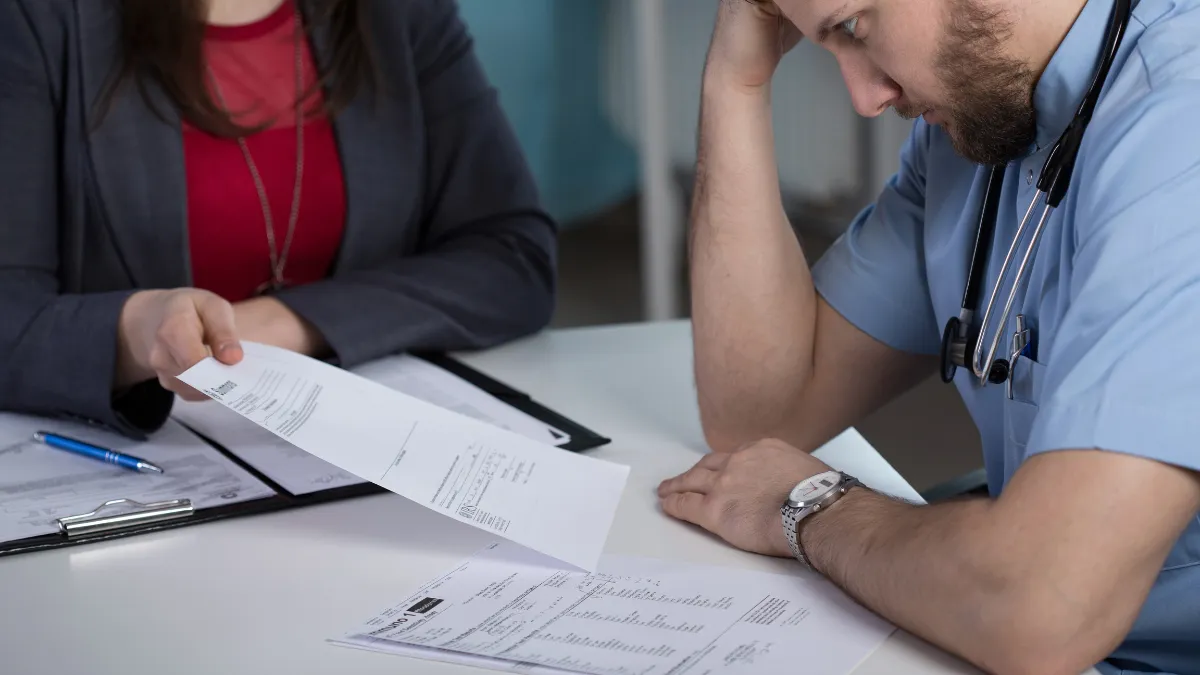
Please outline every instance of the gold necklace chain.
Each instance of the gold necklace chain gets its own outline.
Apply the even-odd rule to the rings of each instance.
[[[263,214],[270,256],[271,278],[256,289],[256,295],[283,289],[286,285],[284,274],[300,211],[304,163],[304,122],[302,94],[303,88],[303,77],[302,24],[298,10],[294,10],[296,23],[294,38],[296,115],[295,124],[297,132],[296,145],[296,170],[292,201],[287,230],[282,251],[277,251],[276,238],[272,213],[263,181],[244,137],[238,136],[237,141],[254,181]],[[211,69],[206,65],[208,74],[223,111],[230,114],[219,83]]]

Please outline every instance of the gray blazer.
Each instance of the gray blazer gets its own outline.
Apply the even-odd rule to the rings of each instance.
[[[119,0],[0,0],[0,409],[83,419],[137,437],[163,424],[174,398],[152,381],[114,399],[113,384],[118,316],[127,297],[137,290],[190,286],[184,163],[180,122],[162,91],[150,89],[165,122],[128,86],[96,130],[96,100],[118,60]],[[555,292],[555,226],[543,210],[513,134],[484,75],[453,0],[373,0],[372,37],[383,87],[379,96],[362,96],[334,121],[347,189],[347,224],[331,277],[324,281],[283,291],[278,297],[322,332],[345,368],[397,351],[484,348],[539,330],[550,320]],[[318,34],[313,46],[321,64],[327,40]]]

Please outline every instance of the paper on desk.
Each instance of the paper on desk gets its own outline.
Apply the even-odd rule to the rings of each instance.
[[[544,443],[561,446],[571,441],[570,435],[502,401],[480,388],[446,370],[427,361],[410,355],[398,355],[371,362],[352,370],[356,374],[432,404],[502,427]]]
[[[880,646],[894,628],[818,577],[758,573],[622,556],[604,555],[597,573],[567,571],[501,541],[421,587],[404,600],[333,643],[347,646],[524,673],[582,672],[600,675],[721,674],[802,672],[808,675],[844,675]]]
[[[113,433],[81,424],[0,413],[0,541],[9,541],[58,532],[57,518],[91,512],[106,501],[125,498],[145,503],[188,498],[196,509],[242,502],[275,495],[273,490],[177,423],[170,421],[147,442],[136,442]],[[139,473],[33,442],[32,435],[39,430],[51,431],[143,458],[165,469],[163,475]]]
[[[628,474],[628,467],[557,449],[484,422],[435,406],[338,368],[292,352],[255,343],[243,343],[244,359],[233,367],[206,358],[178,378],[282,438],[332,464],[438,512],[586,570],[594,569],[605,541]]]

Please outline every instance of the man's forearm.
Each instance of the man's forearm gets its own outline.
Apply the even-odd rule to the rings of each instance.
[[[805,257],[784,213],[778,184],[768,87],[748,89],[724,82],[710,71],[704,85],[690,246],[696,379],[706,429],[746,430],[750,441],[778,426],[791,410],[811,367],[816,297]]]
[[[1030,659],[1042,666],[1041,672],[1059,673],[1051,663],[1057,659],[1056,635],[1048,627],[1057,610],[1042,610],[1054,602],[1022,573],[1019,541],[998,542],[993,517],[994,502],[988,499],[973,499],[929,506],[913,506],[858,487],[800,531],[802,544],[814,567],[861,603],[902,628],[968,660],[992,673],[1022,672]],[[1040,616],[1048,621],[1030,620]]]
[[[902,627],[921,636],[944,638],[944,646],[959,647],[973,636],[980,637],[979,597],[991,585],[978,577],[980,551],[971,533],[980,531],[990,503],[983,499],[926,507],[912,506],[861,488],[855,488],[825,513],[813,518],[801,528],[801,542],[814,567],[867,606]]]

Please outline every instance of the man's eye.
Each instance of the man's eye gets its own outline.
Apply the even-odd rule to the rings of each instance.
[[[853,17],[841,23],[841,27],[844,33],[850,37],[858,40],[857,29],[859,18],[857,17]]]

